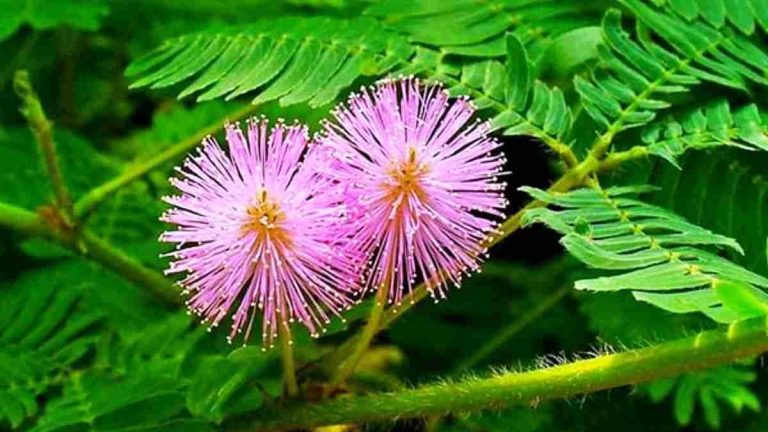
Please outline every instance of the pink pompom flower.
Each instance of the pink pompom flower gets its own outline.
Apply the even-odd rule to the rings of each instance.
[[[187,276],[179,282],[188,295],[187,305],[191,311],[203,317],[203,322],[215,328],[231,311],[233,319],[229,341],[244,330],[244,340],[248,340],[258,311],[262,319],[262,337],[264,346],[271,346],[279,328],[297,320],[307,327],[313,336],[317,336],[330,317],[349,307],[358,277],[352,260],[342,255],[344,249],[338,246],[337,226],[345,213],[343,195],[336,182],[324,175],[330,160],[318,146],[309,146],[306,126],[287,126],[280,122],[269,131],[267,120],[250,119],[247,126],[247,135],[235,124],[226,124],[227,153],[212,136],[204,139],[197,155],[190,155],[177,171],[180,177],[169,180],[182,194],[163,198],[172,206],[160,219],[177,227],[162,234],[159,240],[177,244],[176,250],[167,255],[173,259],[166,273],[182,273]]]
[[[374,87],[363,89],[333,111],[336,122],[327,122],[318,140],[335,157],[335,177],[345,186],[350,218],[342,228],[342,237],[351,239],[349,244],[367,263],[367,279],[364,290],[385,289],[389,303],[401,304],[405,292],[410,292],[418,280],[423,281],[435,300],[442,299],[449,284],[459,286],[463,275],[478,270],[488,236],[495,233],[507,203],[504,197],[504,183],[499,181],[505,161],[498,141],[489,136],[490,128],[487,122],[472,121],[475,110],[468,98],[451,99],[440,85],[422,86],[417,78],[382,81]]]

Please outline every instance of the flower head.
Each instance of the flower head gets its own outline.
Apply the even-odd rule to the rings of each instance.
[[[444,297],[447,286],[452,282],[458,286],[464,274],[479,268],[479,261],[485,250],[484,242],[495,230],[506,204],[503,192],[505,184],[497,180],[506,159],[498,150],[500,143],[490,137],[488,123],[471,120],[475,109],[465,97],[450,101],[447,93],[439,85],[422,87],[416,78],[382,81],[371,89],[363,89],[334,111],[336,122],[328,122],[319,140],[334,155],[336,176],[345,187],[349,208],[349,222],[343,226],[344,238],[351,238],[349,244],[366,258],[369,272],[365,289],[387,289],[389,301],[400,304],[405,291],[410,291],[417,279],[421,279],[436,299]]]
[[[298,319],[315,336],[331,316],[350,305],[349,295],[354,291],[355,272],[351,260],[341,255],[334,229],[344,214],[343,195],[333,180],[323,175],[330,159],[317,146],[308,147],[308,132],[304,126],[278,124],[270,131],[266,120],[248,120],[247,137],[238,125],[226,124],[227,154],[211,136],[205,139],[197,155],[189,157],[178,170],[179,178],[169,179],[182,194],[163,198],[173,206],[160,219],[177,226],[160,237],[161,241],[178,244],[176,250],[169,254],[173,259],[166,273],[183,273],[187,275],[180,283],[190,296],[187,302],[189,309],[215,328],[232,310],[232,325],[229,339],[244,330],[247,341],[258,311],[262,316],[262,337],[265,345],[271,345],[279,326]]]

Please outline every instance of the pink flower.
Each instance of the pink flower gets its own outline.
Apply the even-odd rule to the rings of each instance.
[[[238,125],[226,124],[227,154],[212,137],[205,138],[197,156],[189,156],[181,168],[176,168],[181,177],[169,179],[182,194],[163,198],[174,207],[161,216],[163,221],[176,225],[176,229],[164,233],[159,240],[177,244],[176,250],[168,255],[174,259],[166,273],[183,273],[187,275],[180,283],[190,296],[186,303],[190,310],[204,318],[203,322],[215,327],[233,310],[230,339],[245,329],[244,339],[248,341],[257,312],[262,315],[262,337],[264,345],[271,346],[280,326],[298,319],[315,337],[331,316],[348,307],[358,277],[350,259],[342,255],[335,228],[344,214],[343,192],[332,179],[323,176],[330,158],[316,147],[308,147],[307,127],[279,123],[268,132],[268,121],[251,119],[248,123],[247,138]]]
[[[435,299],[443,298],[449,283],[459,285],[463,275],[478,269],[480,260],[485,251],[484,242],[496,229],[506,204],[503,192],[505,185],[499,179],[505,159],[498,150],[500,143],[489,136],[489,127],[487,123],[472,120],[474,106],[464,97],[451,102],[441,85],[422,87],[416,78],[380,82],[376,87],[352,95],[346,104],[334,109],[335,123],[327,123],[318,141],[336,157],[335,172],[338,180],[345,185],[350,219],[341,229],[340,237],[351,238],[349,245],[365,257],[369,273],[365,289],[387,289],[389,303],[400,304],[405,291],[410,292],[418,279],[423,280]]]

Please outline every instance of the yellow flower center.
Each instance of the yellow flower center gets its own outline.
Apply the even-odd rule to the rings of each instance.
[[[268,237],[274,242],[286,243],[288,240],[285,230],[281,227],[281,223],[286,219],[278,204],[268,198],[267,190],[261,188],[257,194],[256,203],[247,209],[248,221],[244,224],[243,229],[250,232],[255,232],[260,239]]]
[[[425,175],[430,171],[427,165],[417,161],[417,154],[415,148],[409,148],[407,159],[394,165],[388,172],[393,182],[387,185],[388,192],[388,198],[395,200],[403,196],[414,195],[421,200],[424,196],[421,181]]]

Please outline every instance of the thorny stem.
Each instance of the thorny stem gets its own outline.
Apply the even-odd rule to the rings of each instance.
[[[174,159],[199,144],[203,138],[215,132],[221,128],[221,122],[216,122],[202,129],[196,134],[145,160],[137,162],[129,167],[121,174],[91,190],[76,202],[74,206],[74,213],[76,217],[81,218],[89,213],[102,202],[118,190],[163,164]],[[235,119],[248,115],[256,109],[255,105],[249,104],[231,115]]]
[[[369,346],[373,339],[382,327],[385,308],[387,303],[389,282],[385,282],[378,290],[367,322],[358,337],[355,339],[353,348],[348,356],[346,356],[341,360],[335,375],[332,378],[331,382],[334,386],[343,383],[354,371],[362,356]]]
[[[281,355],[284,383],[285,389],[288,396],[292,398],[298,395],[298,389],[293,349],[293,342],[291,338],[290,333],[287,327],[288,323],[281,323],[278,326],[279,336],[281,348]]]
[[[56,146],[52,136],[52,124],[47,118],[37,95],[31,85],[27,71],[21,70],[16,72],[14,79],[14,90],[22,101],[21,112],[26,119],[31,130],[34,134],[44,163],[47,174],[50,179],[54,194],[56,207],[66,219],[65,221],[71,224],[73,220],[73,214],[72,203],[66,186],[63,180],[56,152]]]
[[[763,318],[733,325],[728,332],[710,330],[694,336],[661,343],[650,347],[613,354],[607,354],[550,367],[521,372],[506,372],[479,379],[468,378],[455,382],[444,382],[400,391],[339,398],[314,404],[297,406],[233,419],[224,424],[224,430],[235,432],[239,431],[308,429],[324,425],[345,424],[358,424],[370,421],[440,415],[449,412],[464,412],[488,408],[500,408],[513,405],[536,406],[542,401],[579,395],[617,387],[637,384],[730,363],[768,351],[768,336]]]

